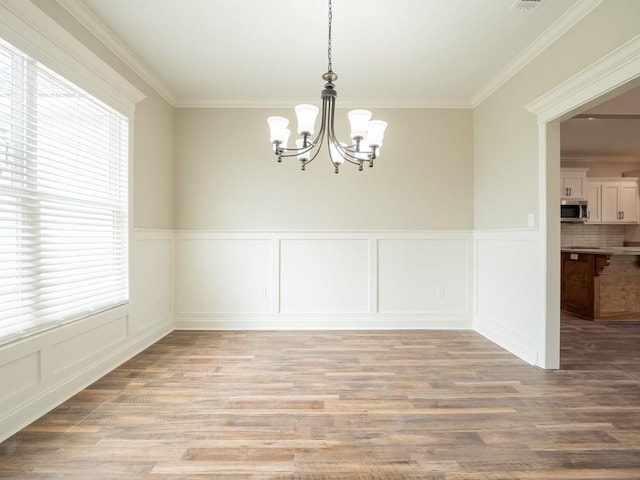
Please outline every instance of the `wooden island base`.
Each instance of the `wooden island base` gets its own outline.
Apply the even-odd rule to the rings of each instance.
[[[562,251],[561,306],[562,310],[582,318],[594,320],[640,320],[640,255],[618,255],[583,253],[578,253]]]

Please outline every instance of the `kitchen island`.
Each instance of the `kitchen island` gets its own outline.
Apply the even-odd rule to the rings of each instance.
[[[604,248],[572,247],[562,249],[561,258],[561,309],[576,316],[592,320],[640,320],[640,247],[610,247]]]

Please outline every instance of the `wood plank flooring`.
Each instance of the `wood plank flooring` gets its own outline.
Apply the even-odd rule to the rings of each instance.
[[[640,323],[600,323],[563,319],[561,371],[546,371],[528,365],[471,331],[283,332],[174,332],[0,445],[0,479],[156,479],[305,480],[328,479],[534,480],[599,479],[640,479]]]

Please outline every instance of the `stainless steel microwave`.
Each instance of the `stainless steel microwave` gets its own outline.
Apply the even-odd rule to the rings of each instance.
[[[561,200],[561,222],[584,222],[588,220],[588,213],[587,202],[582,200],[578,201],[574,200]]]

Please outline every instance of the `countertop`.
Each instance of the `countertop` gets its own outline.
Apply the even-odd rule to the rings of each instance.
[[[561,252],[574,253],[590,254],[611,255],[619,255],[634,256],[632,255],[640,256],[640,247],[587,247],[578,246],[574,247],[562,247]]]

